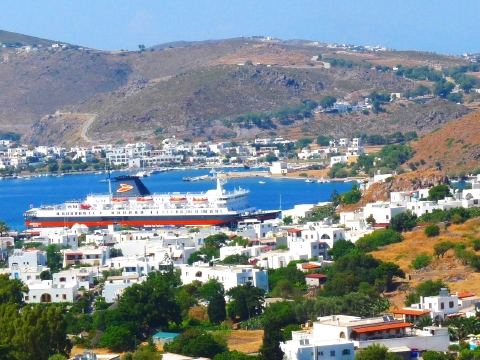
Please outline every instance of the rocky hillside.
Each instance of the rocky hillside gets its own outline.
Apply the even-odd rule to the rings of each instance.
[[[413,191],[424,188],[431,188],[431,187],[443,184],[449,184],[449,180],[445,174],[439,171],[433,170],[425,170],[421,171],[416,171],[395,176],[394,178],[389,181],[374,183],[365,190],[360,187],[364,193],[359,203],[343,206],[339,211],[353,211],[362,207],[369,203],[380,201],[390,201],[390,192],[407,191]]]
[[[73,46],[65,49],[52,49],[48,41],[35,51],[25,51],[19,48],[0,48],[0,125],[3,131],[13,131],[26,135],[26,140],[32,142],[69,143],[83,140],[78,135],[82,130],[85,114],[96,114],[95,120],[87,131],[91,140],[130,140],[134,138],[154,139],[161,132],[162,136],[175,135],[196,140],[237,138],[242,139],[264,136],[295,134],[299,137],[325,135],[350,136],[357,132],[370,133],[388,133],[414,130],[425,134],[442,124],[458,118],[470,111],[465,107],[437,99],[420,105],[409,101],[385,105],[385,112],[336,116],[321,114],[286,124],[273,120],[273,125],[265,129],[250,125],[230,124],[224,120],[249,113],[265,113],[269,115],[288,106],[297,107],[305,100],[320,101],[326,94],[350,101],[362,101],[371,91],[386,92],[402,92],[416,87],[414,82],[388,72],[372,69],[370,64],[385,66],[404,65],[452,66],[463,63],[460,58],[420,52],[403,52],[357,53],[326,48],[320,44],[307,41],[277,41],[271,42],[255,39],[240,38],[226,40],[203,42],[178,42],[156,46],[141,52],[110,52],[91,50]],[[322,61],[315,61],[319,53],[325,58],[333,57],[353,62],[353,66],[328,68]],[[41,43],[37,39],[25,37],[20,43]],[[71,114],[61,119],[54,116],[57,111]],[[0,42],[13,37],[0,31]],[[71,130],[56,131],[60,121],[63,128]]]
[[[422,168],[421,162],[425,162],[424,168],[440,168],[445,172],[453,176],[469,174],[480,167],[479,161],[480,157],[480,111],[476,111],[450,123],[427,134],[418,141],[411,144],[416,152],[414,158],[409,162],[419,163]]]

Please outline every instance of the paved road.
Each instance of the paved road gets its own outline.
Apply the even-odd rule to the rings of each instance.
[[[93,114],[87,122],[82,129],[81,136],[85,141],[90,142],[92,141],[88,138],[87,133],[89,129],[89,128],[94,121],[97,115],[95,114]]]

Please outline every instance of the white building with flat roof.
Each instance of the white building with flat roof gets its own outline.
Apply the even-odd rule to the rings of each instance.
[[[43,281],[28,285],[29,292],[23,295],[25,303],[39,303],[62,302],[74,302],[77,300],[78,290],[78,283],[74,282],[67,282],[54,285],[53,280],[43,280]]]
[[[137,275],[120,276],[111,276],[106,279],[104,286],[104,290],[102,291],[102,295],[107,303],[115,302],[120,298],[123,293],[124,289],[125,289],[135,284],[141,283],[147,279],[147,276],[141,276]]]
[[[188,265],[181,267],[181,279],[183,284],[189,284],[196,280],[204,283],[211,279],[215,279],[221,283],[226,291],[239,285],[243,285],[249,282],[253,285],[268,292],[268,274],[267,270],[257,269],[250,265],[241,265],[229,266],[217,265],[209,266],[209,264],[198,264],[190,266]]]

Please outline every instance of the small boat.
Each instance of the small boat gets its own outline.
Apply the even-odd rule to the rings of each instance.
[[[350,182],[353,180],[348,179],[343,181],[346,183]]]
[[[181,180],[184,181],[191,181],[193,180],[189,177],[185,177]]]
[[[87,210],[91,208],[92,206],[88,204],[83,204],[83,203],[79,205],[80,209],[85,210]]]
[[[141,202],[143,203],[148,202],[152,202],[153,200],[153,198],[151,197],[137,197],[137,202]]]
[[[263,181],[259,181],[259,184],[265,184],[265,182]]]
[[[177,203],[186,202],[187,200],[187,198],[185,197],[170,197],[170,202]]]
[[[322,176],[322,178],[317,180],[317,183],[328,183],[331,181],[327,179],[324,179]]]
[[[121,203],[128,202],[128,198],[112,198],[112,202],[117,203]]]
[[[193,201],[195,203],[204,203],[208,202],[208,198],[195,198],[194,196]]]
[[[305,180],[306,183],[313,183],[314,181],[310,179]]]

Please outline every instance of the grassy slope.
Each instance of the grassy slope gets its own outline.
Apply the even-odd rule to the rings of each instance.
[[[370,253],[375,257],[383,261],[390,261],[398,264],[407,274],[415,272],[410,267],[411,262],[418,254],[425,253],[433,255],[433,246],[440,241],[451,241],[455,243],[464,243],[468,246],[473,238],[478,238],[480,235],[480,219],[476,218],[468,221],[464,224],[458,225],[451,225],[446,232],[442,227],[441,234],[437,237],[429,238],[425,236],[423,230],[418,230],[404,234],[405,240],[400,243],[390,245],[381,250]],[[434,260],[427,270],[421,272],[422,276],[418,279],[407,282],[409,286],[416,286],[420,282],[431,279],[432,280],[442,279],[449,287],[451,292],[463,292],[470,291],[480,295],[480,273],[476,273],[470,268],[463,265],[454,257],[453,250],[450,250],[444,258],[436,259],[434,256]],[[407,293],[405,290],[408,286],[406,286],[390,295],[393,308],[399,308],[403,306]],[[446,270],[445,273],[438,273],[442,270]]]

